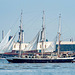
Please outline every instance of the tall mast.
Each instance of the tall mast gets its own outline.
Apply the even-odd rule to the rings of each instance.
[[[43,13],[42,22],[43,20],[42,25],[42,58],[43,56],[44,49],[43,45],[44,47],[45,35],[45,15],[43,10]]]
[[[19,57],[21,57],[21,49],[22,37],[22,12],[21,10],[21,15],[20,26],[19,25],[20,29],[20,39],[19,44],[20,42],[19,49]]]
[[[43,12],[42,23],[42,40],[45,41],[45,14],[43,10]]]
[[[60,42],[61,30],[61,14],[59,14],[59,29],[58,36],[59,34],[58,43],[58,57],[60,53]]]

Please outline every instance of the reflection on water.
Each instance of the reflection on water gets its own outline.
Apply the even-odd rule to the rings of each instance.
[[[64,75],[74,75],[75,73],[75,63],[43,63],[45,64],[37,63],[38,64],[32,63],[33,64],[25,63],[21,63],[23,64],[19,63],[20,64],[15,63],[9,63],[4,59],[0,59],[0,74],[5,75],[11,75],[9,74],[14,75],[28,75],[26,74],[31,75],[36,75],[34,74],[39,75],[39,74],[42,75],[61,75],[59,74]]]

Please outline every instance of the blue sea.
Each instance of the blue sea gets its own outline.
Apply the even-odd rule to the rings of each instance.
[[[15,63],[9,63],[4,59],[0,59],[0,75],[75,75],[75,63],[37,63],[39,64],[34,63],[30,64],[32,63],[22,63],[24,64],[20,63],[19,64]]]

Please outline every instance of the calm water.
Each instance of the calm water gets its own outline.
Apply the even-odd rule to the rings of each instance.
[[[75,63],[54,63],[56,64],[52,63],[38,64],[26,64],[28,63],[18,64],[8,63],[7,61],[3,59],[2,61],[0,58],[0,75],[75,75]]]

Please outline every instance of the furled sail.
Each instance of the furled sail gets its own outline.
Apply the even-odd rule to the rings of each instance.
[[[5,38],[3,39],[3,41],[6,39],[7,42],[4,43],[3,45],[0,45],[0,53],[11,52],[12,50],[11,48],[12,48],[12,45],[13,45],[13,41],[16,35],[16,34],[8,41],[9,38],[8,39],[9,35],[6,35]],[[0,43],[0,44],[2,44],[3,42]],[[8,34],[8,33],[7,33]],[[8,37],[7,36],[8,36]],[[7,37],[7,38],[6,37]]]
[[[41,32],[41,36],[40,41],[45,41],[45,34],[44,27]]]
[[[37,45],[39,40],[40,30],[38,33],[34,38],[29,44],[27,47],[28,48],[23,49],[26,51],[32,50],[36,50],[37,49]]]

